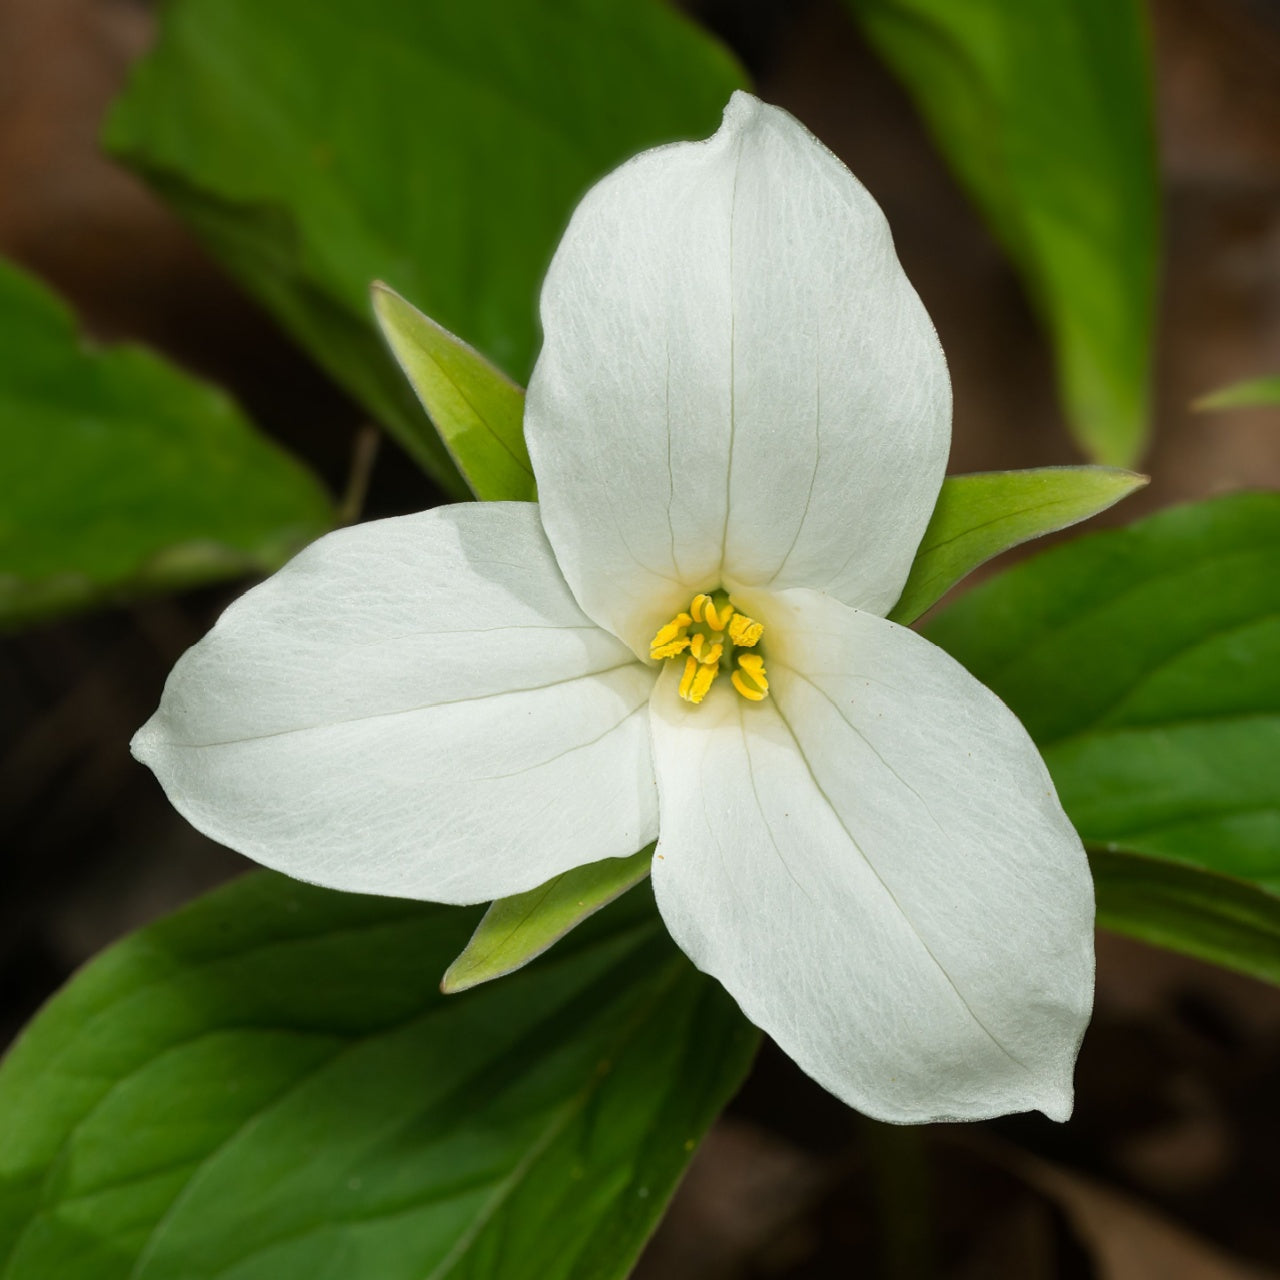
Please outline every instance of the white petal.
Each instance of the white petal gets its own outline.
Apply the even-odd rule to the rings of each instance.
[[[582,615],[559,574],[532,503],[464,504],[329,534],[229,608],[209,635],[182,658],[168,680],[160,708],[134,740],[133,752],[155,771],[174,805],[201,831],[271,867],[334,888],[449,902],[475,902],[526,890],[575,865],[633,853],[656,833],[656,807],[645,708],[654,677],[622,644]]]
[[[698,591],[752,585],[818,587],[858,607],[884,613],[896,600],[936,499],[949,446],[950,391],[944,360],[928,318],[898,263],[885,219],[868,193],[838,160],[789,115],[738,92],[713,138],[645,152],[599,183],[580,203],[549,271],[541,297],[545,343],[530,383],[525,422],[546,527],[567,579],[588,614],[642,651],[654,630]]]
[[[702,707],[689,709],[662,680],[654,696],[654,749],[661,804],[661,836],[653,871],[659,905],[677,942],[701,968],[718,977],[752,1019],[821,1084],[864,1113],[893,1122],[981,1118],[1035,1108],[1060,1121],[1071,1111],[1073,1064],[1091,1007],[1093,898],[1087,862],[1035,748],[1009,710],[946,655],[913,633],[808,592],[792,592],[811,631],[780,636],[780,608],[771,614],[770,699],[752,706],[717,686]]]

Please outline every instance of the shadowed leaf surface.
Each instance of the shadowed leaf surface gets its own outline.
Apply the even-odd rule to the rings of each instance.
[[[438,437],[375,332],[367,290],[374,279],[383,280],[519,380],[527,377],[535,351],[538,284],[574,204],[593,181],[636,152],[663,141],[711,134],[741,73],[716,43],[660,0],[577,0],[553,6],[478,0],[462,5],[376,0],[318,6],[299,0],[178,0],[163,7],[161,37],[114,111],[107,133],[111,149],[147,177],[253,294],[457,496],[466,492]]]
[[[1280,577],[1274,572],[1280,543],[1280,494],[1240,494],[1172,509],[1121,530],[1098,533],[1054,549],[980,586],[945,611],[925,630],[1001,696],[1021,718],[1044,753],[1066,809],[1087,844],[1221,873],[1271,892],[1280,890],[1280,637]],[[1127,894],[1139,937],[1159,928],[1170,945],[1178,932],[1171,922],[1140,924],[1143,894]],[[1152,862],[1152,908],[1166,893],[1165,871]],[[1206,879],[1204,893],[1213,901],[1217,882]],[[1130,881],[1144,864],[1128,865]]]
[[[36,281],[0,261],[0,328],[6,336],[6,356],[0,368],[0,470],[5,480],[5,505],[0,517],[0,627],[140,594],[273,569],[332,524],[333,510],[319,483],[300,465],[258,433],[226,396],[136,345],[95,348],[78,335],[72,314]]]
[[[1056,348],[1060,396],[1078,442],[1094,460],[1118,466],[1132,465],[1142,454],[1148,429],[1150,360],[1159,246],[1158,201],[1147,30],[1139,0],[969,0],[845,0],[870,42],[903,81],[948,161],[1018,268]]]
[[[437,992],[438,976],[474,929],[478,912],[323,891],[268,873],[254,873],[116,946],[90,965],[37,1018],[0,1069],[0,1272],[11,1280],[161,1280],[243,1280],[458,1277],[624,1277],[703,1132],[736,1088],[754,1053],[757,1036],[714,982],[696,973],[670,943],[646,891],[579,928],[553,955],[509,980],[451,998]]]

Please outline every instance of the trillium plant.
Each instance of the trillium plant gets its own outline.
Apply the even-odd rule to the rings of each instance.
[[[332,889],[467,905],[524,893],[573,868],[630,855],[656,839],[650,871],[658,908],[676,944],[812,1077],[858,1111],[895,1123],[978,1118],[1036,1109],[1059,1121],[1071,1113],[1073,1064],[1093,1002],[1093,889],[1085,854],[1035,746],[1011,711],[949,655],[886,616],[899,598],[939,494],[950,444],[950,380],[934,329],[897,259],[883,213],[843,165],[787,113],[737,92],[713,138],[645,151],[602,180],[579,203],[547,274],[540,301],[544,341],[528,390],[523,424],[538,502],[469,502],[331,532],[233,605],[172,671],[159,709],[132,743],[177,808],[200,830],[267,866]]]
[[[17,878],[0,947],[0,1275],[5,1280],[616,1280],[747,1274],[883,1274],[1056,1274],[1089,1254],[1106,1273],[1115,1241],[1081,1207],[1076,1156],[1100,1204],[1108,1168],[1128,1170],[1112,1217],[1198,1214],[1167,1178],[1129,1169],[1130,1142],[1216,1115],[1241,1156],[1200,1190],[1215,1201],[1264,1156],[1254,1103],[1222,1091],[1271,1062],[1263,1022],[1234,1018],[1236,994],[1280,983],[1280,495],[1234,489],[1273,480],[1265,416],[1280,399],[1260,320],[1205,348],[1191,313],[1161,306],[1160,276],[1191,240],[1163,251],[1151,84],[1160,82],[1142,0],[824,5],[798,24],[655,0],[572,4],[166,0],[97,136],[177,219],[240,294],[200,267],[188,312],[259,316],[295,347],[226,342],[232,322],[173,330],[160,294],[81,320],[36,264],[57,262],[75,298],[101,293],[45,236],[40,192],[6,192],[29,266],[0,259],[0,627],[7,635],[0,688],[18,695],[0,791]],[[67,216],[137,257],[129,278],[196,270],[81,202]],[[757,51],[799,70],[817,134],[749,91]],[[1165,1041],[1191,989],[1233,1042]],[[824,75],[812,37],[846,23],[861,34],[847,75]],[[1269,1262],[1243,1221],[1211,1242],[1252,1262]],[[1214,392],[1193,352],[1227,359],[1244,382]],[[228,374],[225,388],[171,362],[169,341]],[[1050,1201],[1061,1232],[1008,1232]],[[138,324],[162,349],[100,337]],[[1147,485],[1141,500],[1051,542]],[[1175,461],[1192,432],[1198,480]],[[1156,340],[1189,355],[1172,377]],[[869,57],[885,72],[848,93]],[[1010,470],[1006,448],[1049,464]]]

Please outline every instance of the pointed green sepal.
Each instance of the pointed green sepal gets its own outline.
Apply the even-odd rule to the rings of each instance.
[[[989,472],[947,477],[899,600],[888,617],[905,626],[919,617],[960,580],[989,559],[1017,545],[1074,524],[1099,513],[1148,483],[1148,477],[1125,470],[1093,466],[1080,466]]]
[[[1235,383],[1206,394],[1193,402],[1193,408],[1201,411],[1261,407],[1280,406],[1280,375],[1271,375]]]
[[[648,876],[654,848],[652,843],[631,857],[607,859],[571,870],[530,891],[493,902],[466,947],[448,969],[441,982],[441,990],[447,994],[460,992],[517,970],[541,954],[581,922]]]
[[[524,391],[478,352],[380,282],[372,286],[373,309],[385,339],[439,433],[452,458],[477,498],[492,500],[533,500],[537,492],[522,430]]]

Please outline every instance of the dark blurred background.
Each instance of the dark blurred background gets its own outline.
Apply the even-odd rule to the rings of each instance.
[[[892,1130],[860,1120],[767,1049],[744,1093],[707,1142],[637,1274],[649,1280],[851,1276],[1232,1280],[1280,1274],[1280,991],[1179,957],[1105,935],[1100,939],[1098,1010],[1080,1059],[1078,1112],[1067,1127],[1028,1117],[977,1126]],[[153,7],[142,0],[0,0],[0,249],[67,295],[97,338],[142,340],[231,389],[254,418],[344,492],[364,425],[361,414],[217,268],[142,184],[102,156],[96,140],[105,109],[154,33]],[[128,738],[153,709],[167,669],[240,588],[220,588],[37,628],[0,642],[0,1045],[72,970],[114,939],[243,869],[245,862],[190,831],[127,753]],[[1123,522],[1157,506],[1243,487],[1280,487],[1280,412],[1192,413],[1193,397],[1236,379],[1280,370],[1280,3],[1275,0],[1152,0],[1166,238],[1151,488],[1102,519]],[[1078,461],[1054,401],[1048,351],[1012,271],[932,148],[903,93],[864,47],[837,0],[705,0],[687,7],[737,51],[764,97],[793,111],[850,165],[886,209],[904,263],[940,331],[956,387],[953,472]],[[392,442],[380,442],[364,510],[373,517],[419,509],[440,497]]]

